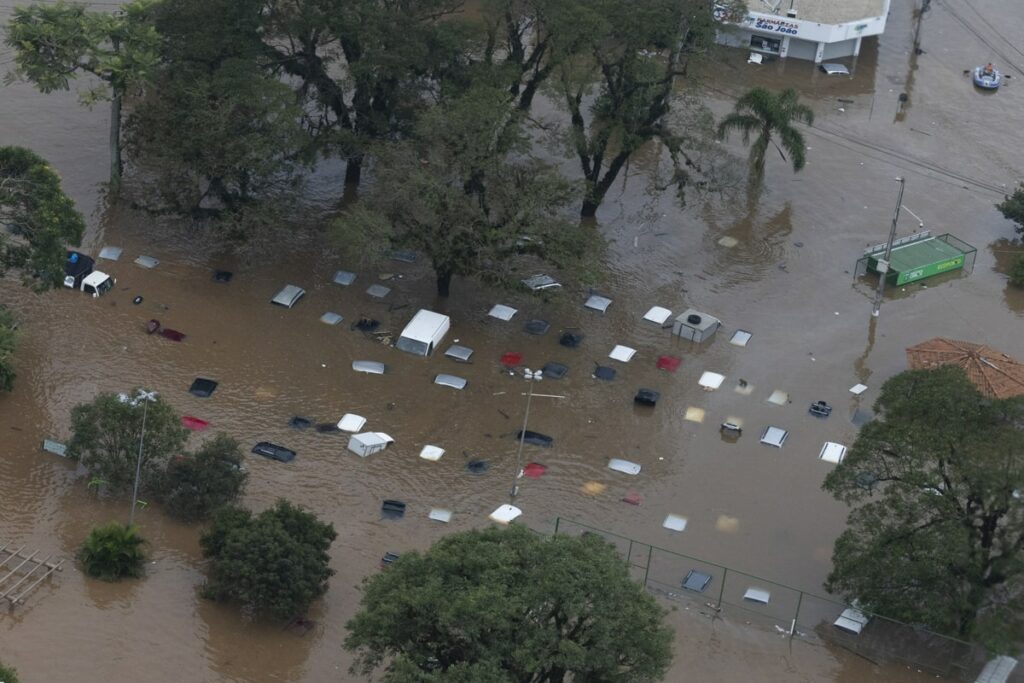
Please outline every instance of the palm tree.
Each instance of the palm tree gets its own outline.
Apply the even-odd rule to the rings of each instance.
[[[137,577],[142,575],[145,558],[143,547],[146,542],[138,533],[136,527],[113,522],[107,525],[96,527],[92,530],[79,552],[79,556],[86,573],[90,576],[108,581],[113,581],[126,577]]]
[[[763,176],[766,153],[770,145],[774,145],[783,160],[787,160],[787,151],[795,173],[799,172],[806,163],[804,137],[793,127],[793,123],[800,121],[812,126],[814,116],[812,110],[799,102],[797,93],[791,88],[777,94],[762,88],[754,88],[737,100],[733,112],[726,116],[719,125],[718,136],[724,140],[732,130],[741,131],[744,144],[749,144],[752,132],[760,133],[750,150],[749,159],[752,183],[759,184]],[[778,138],[777,143],[772,135]]]

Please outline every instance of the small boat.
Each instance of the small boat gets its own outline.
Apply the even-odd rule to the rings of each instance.
[[[980,88],[988,90],[997,90],[1001,84],[1002,77],[1000,72],[990,63],[983,67],[976,67],[973,72],[973,81],[974,85]]]

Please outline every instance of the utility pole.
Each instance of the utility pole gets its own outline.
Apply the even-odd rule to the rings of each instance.
[[[900,183],[900,187],[896,207],[894,213],[890,232],[883,260],[876,260],[876,270],[879,275],[879,282],[873,304],[872,317],[878,317],[882,300],[884,293],[886,277],[888,270],[893,244],[895,237],[905,186],[905,178],[899,177],[895,179]]]
[[[534,383],[543,379],[542,370],[532,371],[527,367],[524,371],[524,376],[529,383],[529,387],[523,423],[520,434],[516,465],[513,472],[512,483],[510,490],[510,501],[514,500],[518,493],[518,480],[519,474],[522,470],[522,456],[533,393]]]
[[[135,478],[133,487],[132,500],[129,519],[129,526],[133,525],[135,510],[137,506],[137,496],[139,487],[141,472],[141,465],[143,458],[143,450],[145,426],[148,408],[148,404],[156,400],[156,392],[149,392],[139,389],[135,401],[142,401],[144,409],[140,435],[139,449],[137,458]]]

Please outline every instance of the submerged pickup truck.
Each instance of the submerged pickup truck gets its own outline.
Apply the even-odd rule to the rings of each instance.
[[[64,286],[82,291],[97,297],[109,291],[116,283],[116,279],[105,273],[94,269],[94,260],[90,257],[75,251],[69,251],[67,257],[64,270]]]

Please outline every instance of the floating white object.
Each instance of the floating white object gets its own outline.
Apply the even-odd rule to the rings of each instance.
[[[725,376],[720,374],[708,371],[705,371],[699,380],[699,384],[707,390],[714,390],[719,388],[724,381]]]
[[[781,448],[788,437],[788,431],[779,427],[767,426],[763,432],[760,441],[763,444],[779,448]]]
[[[819,459],[835,464],[839,464],[845,456],[847,448],[841,444],[833,442],[825,442],[819,454]]]
[[[326,312],[320,317],[320,321],[326,324],[331,325],[336,325],[343,321],[343,316],[333,312]]]
[[[724,236],[719,239],[717,243],[721,246],[727,248],[731,248],[736,246],[739,242],[736,238],[729,236]]]
[[[489,316],[505,321],[509,321],[518,312],[517,309],[501,304],[496,304],[488,313]]]
[[[663,523],[663,527],[678,532],[684,531],[687,525],[687,518],[676,514],[668,514]]]
[[[99,258],[107,260],[116,261],[121,257],[123,250],[121,247],[113,246],[107,246],[102,248],[99,254]]]
[[[747,63],[749,64],[762,65],[763,56],[759,53],[754,52],[750,52],[748,58]]]
[[[606,297],[594,294],[589,297],[584,304],[584,307],[604,313],[611,304],[612,300]]]
[[[503,504],[488,516],[493,521],[502,524],[507,524],[517,518],[522,514],[522,510],[510,504]]]
[[[346,413],[337,424],[338,430],[355,433],[359,431],[365,425],[367,420],[366,418],[355,414]]]
[[[633,358],[636,353],[636,349],[622,345],[616,345],[610,353],[608,357],[621,362],[628,362]]]
[[[768,397],[767,401],[776,405],[784,406],[788,404],[789,400],[788,393],[780,390],[776,390]]]
[[[704,421],[706,410],[696,407],[691,406],[686,409],[683,419],[694,422],[701,423]]]
[[[444,523],[448,523],[452,516],[452,511],[446,509],[432,508],[428,515],[429,519]]]
[[[742,330],[737,330],[730,339],[730,343],[736,346],[745,347],[753,335],[749,332]]]
[[[849,389],[850,393],[857,395],[861,394],[869,388],[865,385],[857,383]]]
[[[339,270],[335,274],[332,281],[336,284],[343,286],[351,285],[356,280],[356,274],[352,272],[343,270]]]
[[[870,618],[858,609],[850,607],[844,610],[834,623],[837,628],[846,631],[858,636],[870,620]]]
[[[754,390],[754,385],[747,383],[742,383],[742,384],[738,382],[734,388],[734,392],[744,396],[748,396],[752,394]]]
[[[746,600],[763,604],[768,604],[770,599],[770,592],[761,588],[749,587],[742,597]]]
[[[671,316],[671,310],[658,306],[653,306],[642,318],[660,325],[665,323],[667,319]]]
[[[607,467],[612,470],[631,475],[637,475],[641,470],[641,465],[627,460],[614,458],[609,460]]]
[[[445,452],[445,449],[432,445],[425,445],[420,452],[419,457],[430,461],[436,461],[440,459]]]
[[[150,269],[154,268],[160,264],[158,260],[150,256],[140,255],[134,262],[135,264],[145,268]]]
[[[377,298],[384,298],[390,293],[391,289],[385,286],[376,283],[367,288],[366,293],[370,296]]]
[[[385,449],[395,441],[388,435],[381,432],[367,432],[359,434],[355,434],[349,438],[348,449],[362,457],[366,457]]]

